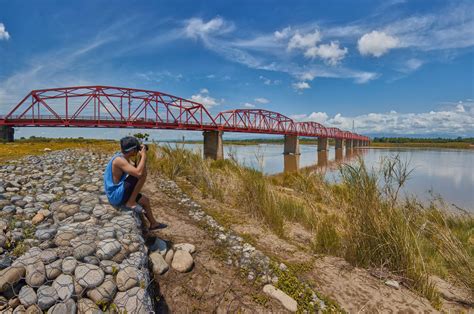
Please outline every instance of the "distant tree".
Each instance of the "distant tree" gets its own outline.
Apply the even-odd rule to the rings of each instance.
[[[148,141],[150,135],[146,133],[137,133],[133,135],[135,137],[142,140],[147,141]]]

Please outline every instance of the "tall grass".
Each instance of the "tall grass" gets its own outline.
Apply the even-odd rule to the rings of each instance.
[[[473,268],[474,254],[474,218],[470,215],[452,215],[434,205],[426,208],[413,199],[400,200],[399,194],[411,173],[407,163],[397,157],[383,160],[379,171],[369,170],[361,159],[354,165],[345,165],[340,168],[341,184],[328,184],[320,174],[313,172],[305,172],[269,177],[256,170],[239,165],[235,159],[214,161],[202,159],[199,153],[194,153],[179,147],[154,147],[157,158],[151,162],[154,168],[171,179],[183,178],[198,188],[204,196],[212,198],[246,212],[267,225],[276,234],[284,238],[289,223],[296,222],[314,234],[312,249],[317,253],[341,256],[354,265],[368,268],[381,267],[390,271],[401,278],[405,284],[430,300],[435,305],[439,305],[439,298],[434,285],[430,281],[430,276],[434,274],[463,283],[470,291],[474,293],[474,272]]]

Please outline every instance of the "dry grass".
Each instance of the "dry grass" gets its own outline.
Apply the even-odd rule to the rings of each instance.
[[[170,178],[182,177],[197,187],[204,195],[249,213],[256,219],[265,223],[276,234],[284,238],[286,221],[297,222],[314,234],[313,250],[317,253],[330,254],[343,257],[354,265],[371,268],[381,266],[402,278],[405,284],[430,300],[434,306],[439,307],[439,298],[434,286],[429,280],[429,276],[434,274],[463,283],[470,291],[474,293],[474,247],[474,218],[470,215],[454,215],[438,208],[438,204],[426,207],[411,199],[401,202],[398,198],[399,191],[410,175],[409,166],[398,158],[384,160],[382,170],[378,172],[367,169],[361,159],[356,166],[345,165],[340,169],[342,182],[336,185],[327,183],[319,173],[307,172],[268,177],[258,171],[241,166],[234,160],[215,161],[202,159],[199,154],[185,150],[181,147],[168,147],[155,148],[158,157],[153,162],[153,167]]]
[[[28,155],[39,155],[44,153],[45,148],[53,150],[72,149],[92,149],[110,152],[115,150],[119,150],[119,143],[115,141],[107,140],[77,139],[38,139],[34,140],[20,140],[10,143],[0,143],[0,164],[11,159],[16,159]]]

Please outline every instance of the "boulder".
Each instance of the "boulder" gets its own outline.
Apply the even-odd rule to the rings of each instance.
[[[182,250],[177,250],[174,254],[173,259],[171,265],[171,267],[179,272],[183,272],[182,273],[190,271],[192,268],[194,263],[193,258],[189,252]]]
[[[268,284],[263,287],[263,292],[270,296],[271,297],[277,299],[288,311],[295,312],[297,311],[297,303],[294,299],[283,292],[282,290],[278,289],[272,285]]]

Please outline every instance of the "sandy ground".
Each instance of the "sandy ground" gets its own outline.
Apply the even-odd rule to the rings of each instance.
[[[155,233],[155,235],[173,244],[185,242],[195,244],[197,251],[193,255],[195,264],[193,270],[188,273],[179,273],[171,269],[163,275],[155,278],[158,283],[161,296],[159,303],[160,313],[188,313],[193,312],[218,313],[231,312],[248,313],[265,312],[286,313],[285,309],[276,301],[265,297],[259,286],[254,285],[247,280],[242,278],[237,268],[226,265],[217,253],[216,246],[212,238],[191,220],[175,199],[171,199],[152,185],[152,181],[150,177],[143,193],[150,197],[153,207],[155,216],[161,222],[167,223],[168,227]],[[267,301],[265,306],[259,303],[254,299]]]

